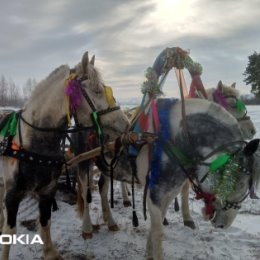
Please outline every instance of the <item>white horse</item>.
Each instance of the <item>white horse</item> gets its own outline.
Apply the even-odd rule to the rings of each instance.
[[[210,101],[213,101],[224,107],[227,111],[237,119],[244,139],[252,139],[256,133],[256,130],[254,125],[250,118],[247,114],[247,110],[246,109],[241,102],[240,92],[236,89],[236,84],[235,82],[233,83],[229,86],[222,83],[222,81],[219,81],[217,87],[215,88],[206,89],[207,94]],[[239,106],[239,104],[242,104],[242,107]]]
[[[0,159],[0,163],[2,167],[2,174],[4,187],[0,182],[0,198],[2,202],[0,208],[2,218],[0,220],[2,234],[8,235],[12,235],[16,233],[16,221],[17,213],[20,201],[30,192],[35,193],[39,200],[39,207],[40,233],[43,243],[44,260],[52,260],[63,259],[53,245],[51,238],[50,226],[51,224],[51,208],[53,199],[55,195],[57,182],[64,160],[64,155],[60,147],[62,139],[67,132],[68,126],[67,121],[73,115],[78,125],[75,131],[91,128],[97,129],[101,138],[110,132],[102,128],[102,124],[109,126],[110,124],[118,133],[123,133],[127,128],[129,123],[123,112],[116,106],[112,107],[106,95],[107,91],[94,65],[94,55],[90,62],[87,51],[83,56],[81,62],[76,66],[72,74],[70,68],[66,65],[61,66],[52,72],[46,79],[39,83],[24,109],[16,115],[17,123],[14,128],[14,121],[12,121],[12,131],[7,131],[8,137],[8,144]],[[2,260],[8,260],[10,247],[9,245],[2,245]],[[69,78],[68,83],[65,90],[64,85],[66,78]]]
[[[137,176],[142,185],[146,185],[146,176],[151,166],[152,169],[149,178],[147,199],[151,222],[151,226],[147,244],[147,255],[149,259],[159,260],[163,259],[162,239],[163,235],[163,222],[168,206],[180,192],[182,187],[187,179],[192,181],[198,199],[202,198],[205,202],[204,215],[205,219],[211,219],[212,226],[220,228],[226,228],[230,226],[235,218],[242,203],[247,196],[252,185],[256,185],[259,181],[260,174],[259,151],[255,153],[258,147],[259,139],[253,140],[247,144],[243,139],[237,120],[223,108],[216,104],[205,100],[191,99],[185,101],[186,113],[186,120],[188,128],[188,133],[183,127],[182,108],[180,100],[175,104],[166,105],[169,101],[160,100],[156,103],[160,111],[165,111],[168,122],[164,120],[157,143],[151,148],[147,145],[143,146],[139,152],[136,160]],[[114,177],[126,181],[131,181],[130,163],[126,152],[124,152],[119,159],[117,166],[114,170]],[[151,151],[154,157],[152,161],[149,160]],[[110,171],[104,171],[108,176]]]

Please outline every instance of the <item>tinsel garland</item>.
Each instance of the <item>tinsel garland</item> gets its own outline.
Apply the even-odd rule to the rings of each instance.
[[[238,158],[235,156],[229,156],[225,157],[225,155],[220,155],[222,156],[221,160],[219,156],[215,161],[214,160],[210,167],[210,173],[212,174],[214,178],[213,187],[214,192],[219,199],[223,201],[225,201],[232,192],[235,191],[236,186],[238,179],[238,173],[240,169],[240,164],[239,166]],[[216,163],[216,161],[225,161],[221,166],[221,163]],[[213,167],[211,167],[213,164],[219,164],[219,166]]]
[[[188,69],[189,72],[193,75],[201,75],[203,71],[202,65],[197,62],[195,62],[187,55],[184,60],[183,63],[184,63],[184,67]]]
[[[149,67],[146,72],[146,76],[147,80],[142,84],[141,91],[144,94],[149,93],[151,96],[156,97],[162,95],[163,93],[161,89],[161,86],[165,79],[164,76],[166,77],[168,72],[174,67],[178,69],[182,69],[186,67],[192,76],[197,75],[202,75],[202,66],[198,63],[193,61],[189,56],[187,52],[178,47],[174,47],[172,48],[167,48],[160,53],[156,59],[152,67]],[[159,77],[163,76],[161,81],[159,84]]]
[[[148,93],[150,96],[157,97],[163,94],[161,90],[158,82],[158,78],[156,73],[154,69],[150,67],[147,70],[145,75],[147,79],[145,82],[144,81],[141,88],[141,92],[144,94]]]

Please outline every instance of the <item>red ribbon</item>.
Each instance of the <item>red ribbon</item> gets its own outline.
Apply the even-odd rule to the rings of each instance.
[[[196,92],[200,92],[204,97],[206,99],[208,99],[208,97],[202,82],[200,77],[199,75],[195,75],[193,76],[192,77],[192,81],[190,87],[189,97],[193,98],[197,98],[198,97]]]
[[[204,192],[201,192],[197,193],[195,198],[198,200],[203,199],[205,203],[205,214],[209,216],[211,217],[209,218],[212,218],[214,214],[215,210],[214,205],[213,207],[213,203],[216,199],[215,195],[208,193]]]

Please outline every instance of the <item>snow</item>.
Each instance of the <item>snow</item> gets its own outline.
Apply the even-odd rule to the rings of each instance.
[[[113,214],[121,230],[116,232],[109,231],[102,218],[99,195],[97,191],[93,192],[93,201],[91,205],[92,224],[100,224],[100,230],[95,234],[91,240],[84,241],[81,236],[81,220],[79,219],[75,210],[75,205],[70,205],[64,201],[64,194],[58,193],[57,197],[59,210],[52,213],[52,236],[54,243],[59,251],[66,260],[88,260],[92,259],[99,260],[137,260],[145,259],[145,252],[146,240],[149,228],[149,215],[147,221],[144,220],[142,213],[142,190],[138,190],[136,197],[136,205],[139,224],[138,228],[133,228],[131,219],[132,213],[131,208],[123,208],[119,182],[115,184],[115,207],[113,210]],[[190,197],[190,204],[191,212],[197,227],[195,231],[183,226],[182,219],[180,212],[175,212],[172,204],[166,214],[170,225],[165,227],[165,240],[163,243],[165,254],[165,259],[188,260],[231,260],[246,259],[255,260],[260,259],[260,224],[259,220],[260,210],[260,200],[253,200],[247,199],[244,203],[242,208],[231,228],[226,230],[214,229],[211,224],[203,220],[201,214],[202,202],[194,200],[194,196],[191,192]],[[17,233],[34,235],[36,231],[30,231],[20,224],[22,220],[35,219],[38,215],[37,203],[32,199],[28,198],[21,203],[18,215],[18,220]],[[15,260],[38,260],[42,259],[42,251],[40,245],[13,245],[11,249],[10,259]],[[252,118],[258,132],[255,137],[260,138],[260,106],[248,106],[248,113]]]

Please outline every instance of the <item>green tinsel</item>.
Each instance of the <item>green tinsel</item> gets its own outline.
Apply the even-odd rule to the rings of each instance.
[[[220,166],[219,168],[214,170],[215,171],[209,171],[215,176],[214,181],[213,188],[216,195],[220,200],[225,201],[231,193],[235,190],[238,179],[238,174],[240,167],[240,166],[236,158],[237,157],[232,157],[227,160],[225,164]],[[218,157],[215,161],[219,159]]]
[[[142,84],[141,91],[144,94],[149,93],[150,95],[155,97],[159,96],[163,94],[158,83],[158,77],[155,71],[150,67],[149,67],[146,72],[146,76],[147,80]]]
[[[188,56],[186,56],[183,62],[184,62],[184,65],[188,70],[191,74],[196,75],[201,75],[203,71],[202,65],[197,62],[195,62]]]

